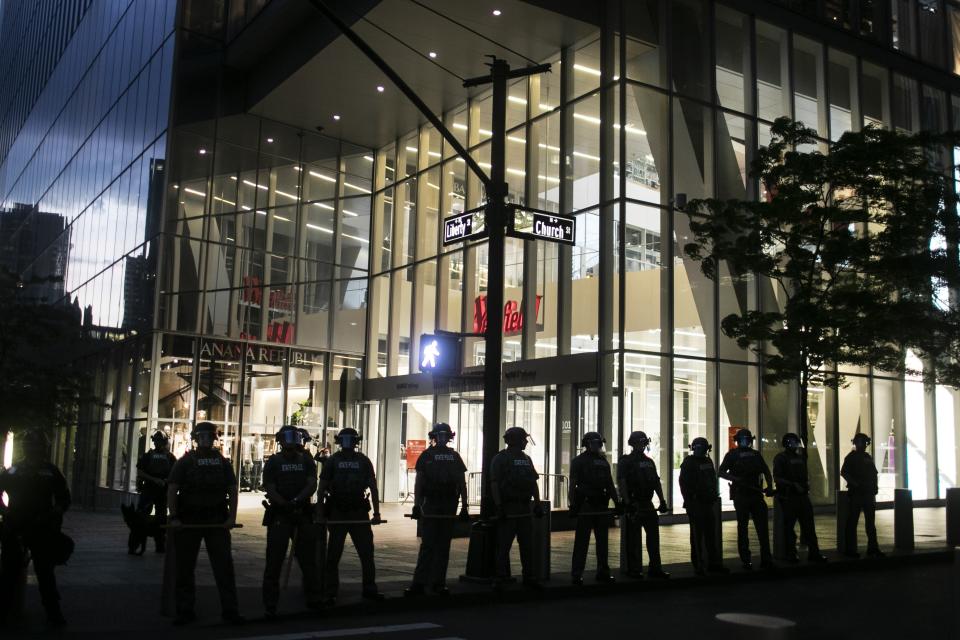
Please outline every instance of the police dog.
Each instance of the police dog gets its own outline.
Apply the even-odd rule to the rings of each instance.
[[[135,506],[123,504],[121,508],[123,518],[130,530],[128,538],[128,555],[142,555],[145,551],[147,539],[151,537],[157,540],[161,532],[161,523],[158,516],[148,515],[138,512]]]

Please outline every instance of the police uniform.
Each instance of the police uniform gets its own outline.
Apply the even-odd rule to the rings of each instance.
[[[154,509],[161,525],[166,524],[167,520],[167,490],[166,485],[160,486],[148,480],[144,479],[137,482],[137,488],[140,494],[137,506],[137,511],[148,517]],[[176,459],[174,455],[168,451],[161,451],[154,449],[143,454],[139,459],[136,466],[137,470],[159,479],[168,480]],[[156,537],[156,547],[158,551],[162,551],[164,547],[166,530],[161,527]]]
[[[846,553],[854,553],[858,550],[857,531],[860,513],[863,513],[866,533],[868,540],[868,553],[879,552],[875,522],[876,496],[878,492],[878,473],[871,454],[854,450],[845,457],[840,473],[848,484],[849,510],[845,531]]]
[[[577,516],[571,573],[574,578],[581,577],[585,567],[590,535],[592,531],[596,544],[597,567],[596,572],[598,578],[604,578],[610,575],[608,560],[608,529],[610,521],[608,508],[610,500],[617,498],[613,482],[610,465],[602,453],[587,450],[573,459],[570,466],[571,505],[575,505]]]
[[[54,572],[62,522],[62,513],[70,507],[71,499],[64,477],[56,466],[48,462],[22,462],[0,473],[0,495],[7,492],[8,506],[5,510],[0,546],[0,620],[6,616],[6,607],[13,606],[24,566],[25,550],[30,552],[42,603],[50,619],[60,618],[59,596]]]
[[[773,461],[773,475],[777,485],[778,499],[783,510],[783,528],[786,557],[793,558],[797,556],[795,525],[799,522],[802,538],[806,541],[808,548],[808,557],[819,557],[820,553],[814,523],[814,516],[811,502],[809,498],[809,483],[806,457],[798,451],[792,451],[788,449],[777,454]]]
[[[412,584],[422,586],[429,585],[436,589],[445,587],[451,540],[460,496],[459,491],[467,469],[459,454],[447,446],[434,445],[422,452],[416,463],[416,471],[422,496],[416,496],[423,516],[419,523],[421,542]]]
[[[737,519],[737,541],[739,557],[744,564],[751,564],[751,554],[749,542],[748,525],[752,518],[758,537],[762,564],[767,565],[772,562],[768,525],[768,509],[760,482],[763,477],[769,478],[771,474],[765,461],[758,451],[749,447],[737,447],[726,454],[719,468],[721,476],[732,476],[739,479],[730,485],[730,494],[733,501]]]
[[[510,549],[515,537],[518,543],[522,568],[523,580],[530,582],[536,579],[533,554],[531,503],[534,496],[538,475],[530,458],[521,450],[512,450],[508,448],[497,453],[491,462],[490,472],[492,482],[497,484],[500,492],[502,513],[507,517],[500,520],[497,525],[496,576],[497,580],[504,580],[510,577]]]
[[[174,540],[176,555],[176,610],[178,618],[192,617],[194,613],[195,595],[195,571],[201,540],[205,545],[219,594],[223,617],[238,616],[238,605],[229,529],[222,526],[229,516],[229,496],[236,491],[237,480],[230,461],[216,449],[198,450],[189,451],[177,461],[171,472],[169,483],[178,486],[177,513],[171,515],[186,525],[211,525],[210,527],[184,528],[177,531]]]
[[[270,485],[288,504],[269,506],[265,520],[267,527],[267,542],[266,559],[263,580],[263,600],[265,608],[268,612],[276,610],[280,594],[279,583],[290,540],[295,540],[294,553],[302,573],[303,589],[308,605],[318,605],[321,599],[316,549],[318,539],[316,526],[313,522],[313,510],[309,500],[295,506],[289,504],[316,480],[316,466],[311,455],[303,451],[296,450],[291,452],[281,451],[267,459],[263,469],[263,486]]]
[[[701,573],[706,569],[720,566],[722,562],[720,543],[716,534],[716,516],[715,511],[719,496],[716,471],[710,458],[688,455],[681,464],[679,478],[679,485],[684,502],[683,506],[688,514],[690,533],[692,562],[697,573]]]
[[[355,524],[336,524],[336,520],[367,521],[371,506],[365,491],[376,476],[370,460],[360,452],[343,449],[330,456],[324,464],[320,477],[329,489],[326,504],[326,515],[329,534],[324,574],[326,597],[336,597],[339,585],[339,574],[338,567],[344,548],[346,537],[349,533],[360,560],[364,593],[377,593],[372,526],[367,522]]]
[[[627,573],[635,575],[642,571],[642,532],[646,537],[646,543],[649,560],[649,571],[655,573],[661,570],[658,515],[653,505],[653,497],[661,482],[654,461],[642,451],[636,451],[621,457],[618,467],[618,478],[620,487],[626,494],[624,498],[629,501],[631,511],[621,523],[624,528],[627,550],[626,565]]]

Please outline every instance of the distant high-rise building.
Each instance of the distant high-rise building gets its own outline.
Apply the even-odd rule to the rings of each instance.
[[[69,256],[69,234],[64,216],[54,213],[39,211],[27,204],[15,203],[12,209],[0,209],[0,267],[17,274],[24,280],[23,298],[54,304],[62,299],[65,291],[64,280],[65,271]]]

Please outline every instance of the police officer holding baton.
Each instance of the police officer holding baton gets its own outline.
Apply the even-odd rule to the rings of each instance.
[[[633,450],[621,458],[618,467],[618,483],[626,517],[621,523],[626,537],[627,565],[627,576],[634,578],[642,578],[642,541],[641,530],[646,536],[646,542],[649,559],[648,577],[663,579],[669,578],[669,574],[662,569],[660,553],[658,513],[665,513],[669,511],[655,463],[646,453],[651,441],[643,431],[636,431],[629,436],[628,444]],[[660,505],[654,510],[652,499],[655,493]]]
[[[697,575],[705,575],[707,571],[720,574],[726,574],[730,571],[722,565],[721,549],[716,527],[719,496],[717,474],[713,463],[709,456],[712,445],[703,437],[695,437],[690,444],[691,455],[686,456],[681,464],[679,478],[679,485],[684,502],[683,506],[687,513],[689,520],[691,547],[691,558]]]
[[[781,439],[782,451],[773,459],[773,476],[777,487],[778,499],[783,510],[783,531],[786,559],[791,562],[799,562],[796,541],[795,526],[799,520],[801,534],[808,547],[808,562],[826,562],[827,558],[820,553],[814,522],[813,508],[809,496],[809,483],[806,456],[801,453],[802,442],[799,436],[793,433],[787,433]]]
[[[597,559],[596,580],[600,582],[614,582],[615,578],[610,573],[608,561],[608,530],[611,513],[608,508],[611,499],[615,506],[614,512],[620,512],[619,501],[612,477],[611,468],[603,452],[604,439],[599,432],[588,432],[582,438],[581,445],[585,450],[573,459],[570,466],[569,512],[577,519],[571,571],[573,585],[583,585],[582,574],[584,570],[591,531],[595,537]]]
[[[302,434],[294,427],[285,425],[275,435],[280,451],[266,461],[263,471],[263,483],[269,503],[264,520],[267,530],[266,562],[263,579],[263,600],[267,619],[276,618],[280,591],[279,582],[289,543],[293,540],[293,551],[302,572],[304,594],[309,608],[319,608],[321,597],[316,554],[317,538],[311,499],[317,487],[316,466],[311,455],[302,449]]]
[[[191,435],[196,443],[196,448],[186,453],[173,467],[168,485],[169,526],[174,535],[176,558],[175,584],[176,596],[176,610],[175,625],[187,624],[196,620],[195,608],[195,569],[201,542],[205,544],[220,598],[222,619],[232,623],[244,622],[239,612],[232,554],[230,529],[236,526],[237,506],[238,502],[237,481],[231,462],[213,447],[217,434],[215,425],[209,422],[196,423]]]
[[[749,570],[753,568],[749,543],[748,526],[752,518],[758,537],[761,556],[761,567],[768,569],[773,567],[768,525],[768,508],[764,497],[774,496],[772,477],[769,468],[758,451],[752,448],[754,437],[748,429],[739,429],[734,438],[737,446],[726,454],[719,468],[719,476],[731,482],[730,491],[737,517],[737,531],[738,551],[744,568]]]
[[[137,489],[140,494],[137,506],[138,513],[149,516],[154,509],[161,525],[165,525],[167,521],[167,482],[176,460],[175,456],[169,451],[169,438],[165,432],[157,430],[151,437],[154,445],[154,449],[143,454],[137,462]],[[165,537],[166,531],[162,526],[155,539],[155,551],[162,554],[165,550]]]
[[[406,596],[423,595],[428,584],[433,592],[439,595],[447,595],[446,578],[450,547],[458,503],[462,503],[459,519],[469,521],[468,502],[465,475],[467,469],[459,454],[448,445],[455,435],[447,423],[437,423],[429,433],[432,443],[419,457],[416,464],[415,503],[413,507],[411,517],[418,520],[421,543],[412,583],[405,591]]]

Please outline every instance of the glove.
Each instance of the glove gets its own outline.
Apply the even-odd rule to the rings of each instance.
[[[541,503],[534,504],[533,513],[534,517],[541,518],[545,516],[545,511]]]
[[[624,513],[624,506],[622,502],[615,502],[612,511],[613,515],[622,516]]]
[[[410,515],[411,519],[417,520],[421,518],[422,514],[422,508],[418,505],[413,505]]]
[[[470,517],[469,510],[465,507],[460,511],[459,515],[459,519],[464,522],[468,522],[470,521]]]
[[[766,487],[763,492],[764,496],[768,497],[772,497],[776,494],[775,493],[773,489],[769,487]]]
[[[670,510],[669,506],[666,503],[662,502],[658,505],[657,511],[662,514],[664,513],[668,513]]]
[[[374,525],[381,524],[382,520],[381,519],[381,514],[377,512],[375,513],[374,513],[371,519],[371,524]]]

